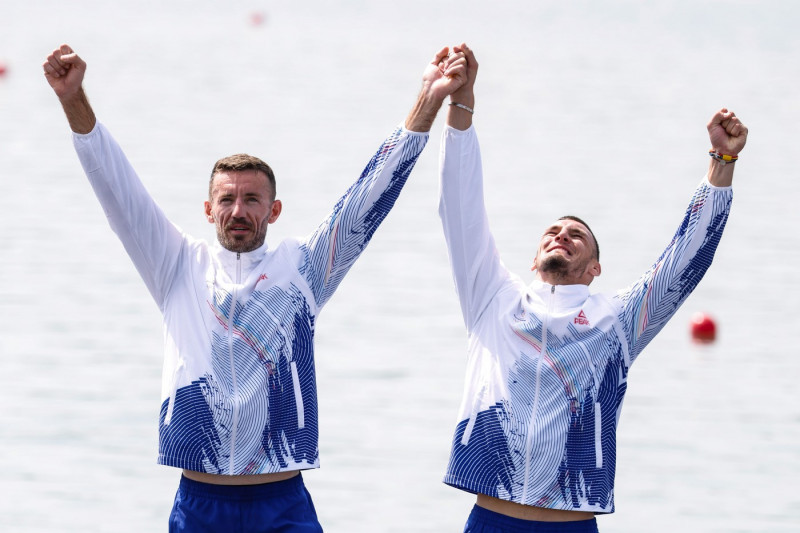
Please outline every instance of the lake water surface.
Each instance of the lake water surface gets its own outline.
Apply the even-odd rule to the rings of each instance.
[[[598,520],[603,532],[799,531],[797,480],[800,476],[800,405],[794,393],[799,373],[800,211],[795,205],[800,191],[799,5],[788,1],[521,1],[231,1],[115,2],[44,0],[4,5],[0,26],[0,59],[8,69],[0,79],[0,138],[4,223],[0,239],[0,530],[6,532],[164,531],[180,472],[156,464],[162,335],[158,311],[111,231],[79,167],[62,112],[41,74],[41,62],[55,46],[68,41],[90,64],[85,86],[99,117],[115,134],[152,193],[175,222],[192,234],[214,237],[201,212],[209,168],[220,156],[243,151],[261,156],[275,168],[284,211],[267,240],[308,233],[357,175],[387,133],[403,119],[414,100],[424,65],[441,46],[468,41],[480,60],[475,121],[482,144],[489,216],[506,265],[526,276],[543,225],[567,212],[589,220],[603,247],[603,275],[592,288],[609,292],[628,284],[653,262],[673,233],[689,197],[708,166],[706,121],[717,108],[728,105],[751,127],[750,141],[737,165],[733,211],[714,264],[703,283],[633,367],[618,435],[616,513]],[[398,203],[319,321],[317,344],[322,469],[304,474],[326,532],[460,532],[475,498],[442,484],[464,376],[466,342],[436,211],[440,120]],[[688,336],[688,321],[695,310],[715,316],[720,332],[715,345],[695,346]]]

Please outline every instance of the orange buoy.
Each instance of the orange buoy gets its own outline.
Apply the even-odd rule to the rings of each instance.
[[[690,328],[692,338],[695,342],[702,343],[710,343],[714,341],[716,337],[716,325],[714,320],[708,315],[701,312],[697,312],[692,316]]]

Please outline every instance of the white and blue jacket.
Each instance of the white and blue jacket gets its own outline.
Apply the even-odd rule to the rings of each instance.
[[[614,512],[614,481],[616,458],[616,430],[631,364],[694,289],[710,265],[728,216],[732,195],[731,189],[711,186],[706,179],[701,182],[674,237],[656,263],[631,286],[613,295],[592,294],[586,285],[550,285],[536,281],[528,286],[502,264],[489,228],[484,203],[479,143],[473,127],[463,131],[448,127],[444,130],[441,158],[441,195],[439,208],[464,321],[468,331],[468,366],[465,387],[445,482],[457,488],[531,506],[598,513]]]
[[[150,197],[117,143],[100,123],[89,134],[73,136],[76,151],[113,230],[119,237],[163,315],[165,346],[160,423],[159,464],[214,474],[242,475],[315,468],[319,466],[317,403],[314,357],[314,334],[319,313],[394,204],[429,136],[425,133],[413,133],[399,126],[380,147],[360,176],[333,208],[332,212],[306,239],[286,240],[274,248],[265,245],[249,253],[236,253],[191,237],[172,224]]]

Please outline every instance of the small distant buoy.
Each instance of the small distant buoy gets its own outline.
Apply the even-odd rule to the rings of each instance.
[[[6,64],[2,61],[0,61],[0,77],[5,75],[7,72],[7,68]]]
[[[266,20],[266,17],[263,12],[251,12],[250,19],[251,25],[256,26],[260,26],[264,24]]]
[[[716,335],[716,325],[714,320],[706,314],[701,312],[697,312],[692,316],[691,323],[691,336],[694,341],[700,343],[709,343],[714,342]]]

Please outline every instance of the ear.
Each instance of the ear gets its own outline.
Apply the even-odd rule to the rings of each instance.
[[[204,204],[204,211],[207,218],[208,222],[214,224],[215,222],[214,213],[213,215],[211,203],[209,201],[205,201]]]
[[[601,275],[601,264],[597,261],[593,260],[589,267],[588,271],[593,277],[597,277]]]
[[[268,220],[269,224],[276,222],[282,210],[282,202],[276,198],[273,202]]]

